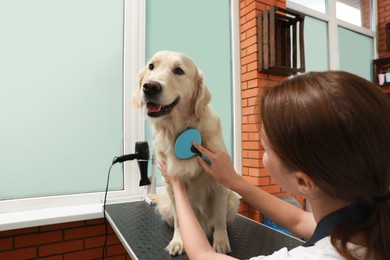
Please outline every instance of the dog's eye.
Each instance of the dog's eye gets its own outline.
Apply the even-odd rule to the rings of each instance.
[[[150,63],[148,67],[150,69],[148,70],[153,70],[154,68],[154,64],[152,63]]]
[[[174,67],[173,73],[177,75],[181,75],[185,74],[183,70],[184,69],[179,68],[181,67],[176,67],[175,69]]]

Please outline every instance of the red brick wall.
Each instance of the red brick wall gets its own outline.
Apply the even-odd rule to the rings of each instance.
[[[361,1],[362,17],[362,27],[366,28],[371,29],[371,0],[363,0]]]
[[[259,101],[264,89],[286,79],[287,78],[269,75],[258,72],[257,31],[257,22],[256,17],[262,11],[267,9],[273,4],[286,9],[286,0],[240,0],[240,24],[241,56],[241,69],[242,123],[242,142],[243,153],[242,151],[243,163],[242,174],[245,180],[260,188],[277,196],[287,196],[291,195],[285,192],[272,180],[262,164],[262,158],[264,151],[260,143],[260,131],[261,127]],[[262,221],[263,217],[260,212],[253,208],[243,200],[239,212],[257,221]],[[304,203],[302,198],[297,198],[303,207]]]
[[[92,220],[73,222],[61,224],[36,227],[0,232],[0,259],[8,259],[12,260],[23,259],[67,260],[78,260],[101,259],[102,252],[102,248],[105,238],[105,227],[103,219]],[[105,260],[130,260],[130,258],[119,240],[110,226]]]
[[[259,134],[261,125],[259,103],[264,88],[274,85],[287,78],[272,76],[258,72],[257,49],[257,24],[256,17],[262,11],[268,9],[272,4],[286,9],[286,0],[240,0],[241,65],[242,113],[242,144],[243,152],[242,173],[245,179],[252,184],[277,196],[288,196],[270,177],[262,164],[262,160],[263,150],[260,143],[260,138]],[[378,0],[378,51],[380,57],[390,56],[390,52],[386,52],[386,45],[385,24],[390,22],[390,0]],[[262,221],[263,217],[260,212],[253,208],[243,200],[239,212],[255,220]],[[302,197],[295,197],[304,208],[306,203]],[[367,12],[369,11],[368,0],[363,0],[363,6]],[[369,28],[369,17],[364,14],[364,23]]]
[[[390,23],[390,1],[388,0],[378,0],[378,26],[377,30],[378,34],[378,50],[379,58],[387,57],[390,56],[390,52],[386,51],[386,33],[385,29],[387,23]]]

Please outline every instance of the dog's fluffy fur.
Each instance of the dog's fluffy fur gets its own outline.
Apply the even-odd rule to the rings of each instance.
[[[195,157],[189,159],[181,160],[175,156],[173,146],[180,133],[189,128],[195,128],[200,131],[202,139],[202,146],[212,146],[220,150],[226,151],[221,129],[220,119],[209,104],[212,96],[206,86],[203,74],[189,57],[181,53],[166,51],[160,51],[153,56],[147,64],[138,74],[138,86],[133,96],[133,105],[137,108],[146,108],[146,112],[151,123],[154,139],[154,151],[158,160],[164,161],[167,166],[167,172],[172,175],[179,175],[183,178],[191,204],[199,222],[207,235],[213,234],[213,247],[217,252],[226,253],[231,251],[227,230],[227,221],[232,221],[238,208],[238,199],[236,194],[214,181],[200,166]],[[166,222],[174,227],[174,235],[166,250],[172,255],[182,254],[184,249],[177,218],[172,188],[168,183],[165,194],[156,196],[152,199],[156,204],[156,208]]]

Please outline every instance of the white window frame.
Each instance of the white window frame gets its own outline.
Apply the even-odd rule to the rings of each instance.
[[[242,172],[242,123],[241,102],[242,104],[241,95],[241,59],[240,36],[240,5],[239,1],[232,0],[230,1],[231,7],[231,22],[232,48],[232,77],[233,111],[233,155],[234,161],[233,161],[236,171],[240,173]]]
[[[336,0],[327,0],[326,5],[327,13],[325,14],[314,10],[291,1],[287,0],[286,4],[288,9],[291,9],[320,20],[324,21],[328,23],[328,35],[329,57],[329,70],[336,70],[340,69],[339,60],[338,28],[339,26],[372,38],[374,39],[374,44],[373,57],[377,57],[377,42],[376,32],[370,29],[360,27],[336,18]],[[371,17],[373,16],[375,20],[371,22],[371,28],[377,28],[377,0],[372,0],[372,4]]]
[[[0,201],[0,231],[36,226],[89,219],[99,218],[103,216],[103,204],[104,192],[98,192],[94,193],[89,193],[54,196],[6,200]],[[140,112],[131,108],[131,98],[139,69],[145,64],[145,0],[124,0],[124,45],[123,92],[124,154],[133,153],[135,142],[144,140],[144,119]],[[108,195],[108,199],[109,203],[141,200],[145,198],[146,192],[146,187],[138,187],[139,173],[137,164],[133,162],[125,162],[123,166],[119,164],[112,167],[124,167],[124,190],[110,191]],[[108,163],[112,158],[107,158]]]

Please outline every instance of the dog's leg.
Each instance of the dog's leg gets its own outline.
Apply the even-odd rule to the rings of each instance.
[[[174,232],[172,240],[170,242],[166,248],[166,251],[168,251],[170,255],[182,255],[184,251],[184,245],[182,239],[180,228],[178,224],[177,218],[175,218],[174,225]]]
[[[182,255],[184,251],[184,244],[182,238],[180,229],[177,215],[176,210],[173,194],[173,192],[170,185],[168,185],[167,188],[168,194],[170,195],[171,203],[171,209],[173,214],[174,226],[173,224],[174,231],[173,238],[165,249],[169,252],[170,255]]]
[[[215,206],[213,208],[214,225],[213,242],[213,247],[216,252],[225,254],[231,252],[230,244],[227,232],[227,204],[226,191],[222,196],[216,196],[215,202]]]

